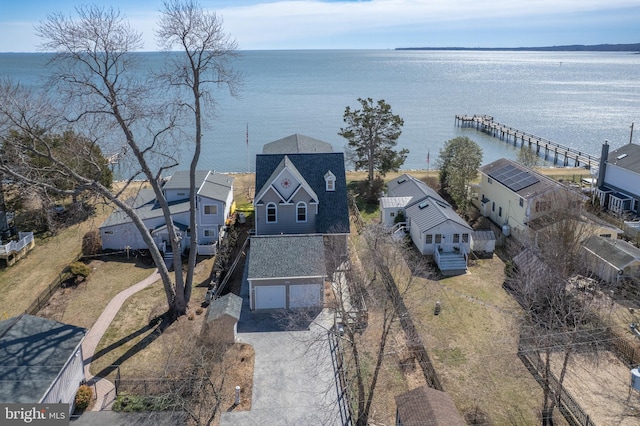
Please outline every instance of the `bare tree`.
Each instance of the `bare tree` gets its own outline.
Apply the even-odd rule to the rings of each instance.
[[[396,332],[400,331],[397,320],[408,315],[403,299],[416,284],[418,276],[423,275],[419,270],[421,263],[408,258],[409,253],[401,242],[394,240],[391,235],[379,226],[371,225],[362,230],[363,244],[356,256],[360,263],[354,262],[346,280],[337,281],[334,289],[336,301],[336,315],[341,319],[344,332],[342,345],[345,355],[347,382],[352,393],[352,403],[355,408],[355,424],[364,426],[369,423],[379,378],[385,364],[385,357],[395,343],[391,337]],[[376,329],[369,328],[365,331],[367,316],[363,309],[375,313],[379,318]],[[371,333],[378,343],[374,353],[368,353],[365,345],[366,333],[371,340]],[[394,347],[392,351],[396,351],[400,348]],[[406,336],[409,340],[415,336]]]
[[[190,221],[191,237],[185,289],[185,297],[188,303],[190,296],[197,251],[196,208],[196,185],[195,178],[202,145],[202,131],[205,124],[204,119],[213,115],[214,99],[210,86],[226,86],[235,96],[240,80],[240,74],[233,69],[230,60],[236,56],[237,43],[223,32],[222,19],[214,12],[204,11],[195,0],[171,0],[164,2],[164,9],[156,34],[160,44],[167,50],[177,48],[183,52],[178,56],[172,55],[167,62],[168,66],[163,78],[171,86],[188,89],[186,95],[192,98],[179,103],[192,117],[195,130],[194,139],[194,152],[190,164]]]
[[[530,240],[525,243],[525,249],[514,258],[516,270],[508,279],[508,284],[517,300],[524,309],[524,320],[520,348],[526,356],[534,355],[533,363],[540,377],[543,390],[542,425],[553,425],[553,412],[560,402],[564,381],[572,354],[578,349],[597,353],[606,337],[606,331],[599,312],[596,293],[578,291],[576,283],[590,274],[582,257],[581,244],[586,237],[593,234],[593,225],[588,223],[582,215],[580,204],[568,193],[557,193],[550,202],[556,207],[537,221],[538,229],[532,232]],[[558,376],[553,373],[552,360],[554,353],[560,353],[562,361]]]
[[[186,106],[194,112],[196,128],[196,153],[192,162],[192,171],[197,165],[201,139],[202,98],[208,96],[201,84],[214,81],[220,82],[229,77],[230,84],[235,81],[230,72],[223,77],[199,79],[200,74],[210,70],[224,70],[224,60],[236,46],[232,43],[221,47],[216,43],[226,40],[217,19],[212,19],[192,2],[177,2],[166,3],[167,9],[161,24],[168,26],[179,23],[180,12],[188,15],[194,25],[184,22],[185,28],[193,28],[194,33],[186,35],[184,47],[191,66],[172,83],[177,85],[176,99],[167,102],[167,92],[160,79],[144,80],[141,76],[140,56],[132,53],[142,48],[141,35],[132,29],[121,14],[113,9],[94,6],[77,7],[77,19],[53,13],[37,27],[38,35],[43,39],[42,50],[56,52],[50,61],[52,97],[47,98],[44,93],[36,94],[5,81],[0,88],[0,124],[5,134],[13,128],[25,136],[22,141],[3,136],[3,144],[20,144],[15,150],[47,160],[47,164],[75,182],[74,188],[61,190],[46,180],[36,178],[29,168],[18,169],[0,163],[0,170],[14,179],[69,195],[86,190],[100,194],[130,217],[146,244],[162,278],[170,314],[183,316],[189,303],[196,250],[191,250],[192,258],[189,263],[189,278],[186,285],[181,266],[180,240],[172,222],[168,203],[162,190],[161,178],[163,173],[178,164],[178,147],[171,136],[177,131],[182,108]],[[79,173],[58,156],[45,135],[59,132],[71,124],[94,144],[117,149],[122,161],[128,163],[132,170],[123,187],[114,192],[99,181]],[[141,177],[148,181],[162,210],[168,233],[176,266],[173,281],[149,230],[135,211],[122,197],[129,184]],[[180,99],[179,81],[192,88],[193,104]],[[167,46],[174,42],[170,35],[179,28],[174,26],[165,30]],[[92,163],[96,160],[84,153],[83,162]],[[192,178],[190,199],[194,200],[194,183]],[[171,13],[179,13],[173,20]],[[192,222],[195,210],[192,205]]]

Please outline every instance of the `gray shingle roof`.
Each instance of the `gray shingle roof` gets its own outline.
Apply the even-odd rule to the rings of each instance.
[[[0,402],[7,403],[36,403],[41,400],[70,357],[74,356],[86,334],[87,330],[83,328],[29,315],[18,316],[0,322]]]
[[[300,175],[318,197],[318,213],[316,217],[316,232],[324,234],[339,233],[349,233],[349,216],[347,198],[346,178],[343,153],[330,152],[326,153],[286,154],[288,158],[298,171]],[[259,154],[256,158],[256,193],[261,193],[264,187],[272,182],[268,181],[284,159],[285,154]],[[336,177],[334,191],[326,191],[324,176],[330,170]]]
[[[281,154],[304,153],[326,153],[333,152],[332,144],[307,136],[299,134],[294,134],[284,138],[268,143],[263,146],[262,154]]]
[[[299,277],[324,277],[326,273],[323,236],[319,235],[279,235],[275,236],[252,236],[250,242],[248,279]]]

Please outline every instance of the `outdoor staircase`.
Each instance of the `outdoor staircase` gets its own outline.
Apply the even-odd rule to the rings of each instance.
[[[467,264],[465,256],[459,252],[451,251],[453,252],[440,252],[437,260],[438,266],[442,274],[446,276],[449,276],[465,274],[467,270]]]
[[[163,258],[164,258],[164,261],[167,268],[167,270],[171,270],[171,268],[173,264],[174,258],[172,250],[168,249],[169,250],[165,250]]]

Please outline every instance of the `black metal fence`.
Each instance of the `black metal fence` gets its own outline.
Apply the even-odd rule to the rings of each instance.
[[[34,315],[47,304],[52,295],[69,279],[74,276],[67,269],[58,275],[47,287],[47,288],[40,292],[36,298],[25,311],[26,314]],[[70,263],[78,261],[81,257],[81,253],[78,253]]]

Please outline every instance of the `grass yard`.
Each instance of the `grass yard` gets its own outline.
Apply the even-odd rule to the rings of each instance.
[[[501,287],[504,277],[504,265],[498,257],[478,261],[465,275],[437,280],[423,280],[423,285],[413,287],[413,291],[405,300],[421,335],[445,391],[450,394],[459,410],[467,419],[496,424],[539,424],[538,415],[542,402],[542,390],[517,356],[519,306]],[[434,316],[435,301],[441,301],[441,313]]]

